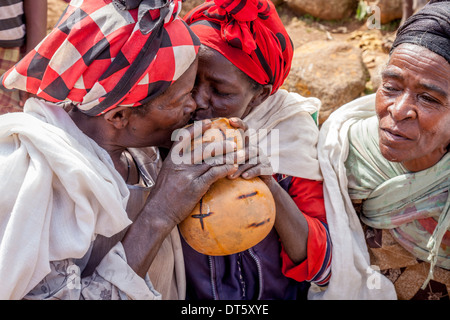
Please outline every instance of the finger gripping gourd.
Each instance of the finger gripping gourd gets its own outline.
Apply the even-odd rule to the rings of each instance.
[[[201,199],[192,212],[179,226],[180,233],[189,245],[195,250],[203,254],[215,256],[228,255],[243,251],[252,247],[264,239],[273,227],[275,216],[275,203],[272,195],[268,187],[260,178],[244,179],[240,178],[234,179],[222,178],[215,182]],[[212,122],[212,129],[217,127],[221,130],[232,129],[227,119],[220,118]],[[242,139],[235,139],[238,149],[242,147]],[[235,129],[236,133],[240,135],[239,131]]]

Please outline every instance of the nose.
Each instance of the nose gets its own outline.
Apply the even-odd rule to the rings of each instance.
[[[398,97],[393,104],[388,107],[388,110],[392,118],[396,121],[400,121],[408,119],[417,119],[417,114],[416,101],[412,95],[408,93],[404,93],[404,94]]]
[[[194,99],[197,105],[197,110],[204,110],[208,109],[209,105],[209,94],[207,89],[206,86],[200,84],[196,84],[192,93]]]
[[[184,106],[186,113],[193,114],[197,108],[197,104],[196,104],[195,100],[192,95],[192,91],[191,94],[188,100]]]

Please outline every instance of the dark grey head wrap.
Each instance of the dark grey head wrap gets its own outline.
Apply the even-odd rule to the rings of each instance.
[[[400,44],[407,43],[418,45],[424,47],[437,54],[443,57],[450,63],[450,0],[432,0],[423,7],[419,12],[408,18],[402,26],[398,29],[396,37],[392,47],[391,52]]]

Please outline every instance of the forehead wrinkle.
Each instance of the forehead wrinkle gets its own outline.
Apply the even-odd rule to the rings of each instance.
[[[427,55],[428,50],[418,47],[422,54],[418,57],[414,57],[419,53],[408,47],[399,47],[394,51],[395,55],[391,55],[388,64],[381,73],[382,77],[394,79],[401,81],[405,81],[405,72],[412,72],[414,77],[418,77],[417,86],[434,92],[446,98],[449,96],[448,91],[449,84],[447,71],[449,66],[447,62],[444,66],[431,57]]]
[[[206,69],[208,70],[205,77],[208,81],[214,84],[219,85],[223,85],[232,87],[240,83],[236,76],[230,73],[225,74],[223,71],[214,71],[210,69]]]
[[[404,78],[402,74],[394,69],[393,68],[389,68],[389,66],[383,70],[381,74],[383,78],[392,78],[400,80],[403,80]]]
[[[202,45],[199,55],[199,71],[201,66],[201,68],[206,80],[215,84],[222,85],[233,86],[241,82],[239,78],[241,70],[240,70],[230,61],[224,56],[220,53],[209,47]]]
[[[418,68],[424,69],[428,67],[434,68],[433,72],[444,79],[448,78],[450,64],[441,56],[423,47],[416,45],[407,44],[403,44],[396,48],[389,58],[388,67],[392,62],[394,60],[400,60],[408,65],[410,70]]]

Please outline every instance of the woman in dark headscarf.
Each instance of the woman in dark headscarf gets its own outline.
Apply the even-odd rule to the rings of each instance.
[[[293,53],[293,46],[273,4],[266,0],[240,0],[230,1],[216,0],[206,2],[189,12],[185,19],[202,44],[199,54],[199,66],[193,96],[197,104],[194,120],[218,117],[238,117],[243,119],[249,127],[250,141],[258,142],[260,149],[264,144],[271,147],[262,151],[269,159],[275,173],[274,177],[265,173],[265,179],[275,198],[277,212],[274,227],[267,237],[254,247],[236,254],[225,256],[210,256],[199,254],[183,242],[187,279],[187,298],[192,299],[303,299],[311,283],[321,286],[327,285],[330,275],[331,246],[328,235],[323,202],[322,179],[318,165],[316,145],[318,136],[317,115],[321,102],[315,98],[305,98],[280,88],[290,70]],[[249,163],[240,166],[240,172],[255,174]]]
[[[450,81],[450,1],[430,1],[424,8],[405,22],[399,29],[391,51],[389,61],[382,74],[382,83],[376,94],[361,98],[339,108],[323,125],[319,142],[319,158],[327,192],[326,202],[332,209],[326,211],[334,246],[333,257],[333,277],[324,297],[336,298],[343,294],[343,298],[447,299],[450,286],[450,212],[449,188],[450,184]],[[378,268],[390,281],[375,272]],[[357,223],[359,214],[363,228]],[[348,285],[347,280],[351,280],[354,287]],[[352,268],[345,268],[349,264],[353,264]]]

